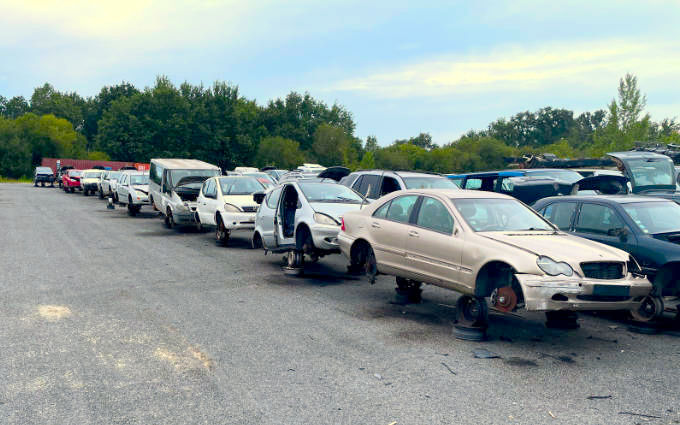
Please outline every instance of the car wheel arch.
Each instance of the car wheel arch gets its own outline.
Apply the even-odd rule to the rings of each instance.
[[[513,281],[516,272],[515,268],[506,262],[499,260],[491,260],[486,263],[480,268],[475,277],[475,282],[474,295],[481,297],[487,297],[491,296],[494,290],[501,287],[506,286],[504,283]],[[521,292],[521,287],[517,286]]]
[[[297,226],[295,230],[295,234],[296,246],[297,249],[303,249],[302,245],[305,243],[306,237],[302,240],[303,236],[309,235],[309,237],[312,237],[312,233],[309,225],[304,222],[300,222]]]
[[[352,265],[360,266],[365,263],[367,253],[367,249],[371,247],[371,245],[366,239],[362,238],[357,238],[352,244],[350,248],[350,261]]]

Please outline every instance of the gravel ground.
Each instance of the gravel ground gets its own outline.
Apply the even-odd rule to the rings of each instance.
[[[267,424],[542,424],[659,424],[680,423],[678,368],[680,333],[671,330],[655,335],[632,334],[623,320],[582,314],[578,331],[546,330],[543,314],[491,315],[490,342],[457,341],[452,335],[456,294],[427,285],[422,305],[394,305],[394,279],[381,276],[375,285],[344,274],[345,264],[340,255],[324,258],[302,279],[281,274],[281,256],[248,249],[248,233],[235,234],[228,248],[216,247],[212,233],[170,230],[148,209],[133,219],[120,207],[110,211],[100,199],[22,184],[0,184],[0,343],[0,424],[169,424],[180,423]],[[478,359],[471,352],[482,347],[502,358]]]

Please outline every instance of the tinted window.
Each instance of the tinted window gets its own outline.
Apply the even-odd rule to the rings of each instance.
[[[420,207],[417,218],[416,223],[419,226],[436,231],[449,234],[453,232],[453,219],[445,206],[439,201],[433,198],[425,197]]]
[[[275,209],[277,206],[278,201],[282,190],[281,188],[277,188],[269,193],[267,197],[266,202],[267,207],[271,209]]]
[[[209,197],[215,197],[216,195],[216,185],[214,180],[210,179],[205,183],[204,188],[204,195],[205,195]]]
[[[457,189],[458,188],[451,180],[444,177],[438,176],[430,176],[426,177],[407,177],[403,178],[405,186],[408,189]]]
[[[151,163],[150,172],[150,179],[156,183],[160,185],[162,180],[163,170],[163,168],[159,166],[155,163]],[[112,175],[111,178],[117,178]]]
[[[387,202],[379,208],[373,213],[373,216],[379,218],[385,218],[387,213],[387,211],[390,205],[390,202]]]
[[[149,176],[147,175],[131,175],[131,184],[134,185],[147,185],[149,182]]]
[[[356,191],[360,193],[359,189],[363,180],[364,176],[362,175],[360,175],[356,180],[351,187]],[[362,193],[363,196],[366,193]]]
[[[603,205],[583,203],[575,228],[577,232],[601,234],[610,234],[610,230],[623,228],[624,224],[615,212],[610,207]]]
[[[569,230],[572,220],[573,215],[576,209],[577,204],[574,202],[557,202],[548,206],[543,210],[542,215],[562,230]]]
[[[381,176],[375,175],[371,175],[367,174],[362,176],[363,177],[359,187],[358,192],[370,198],[376,198],[379,191],[378,187],[378,183]],[[368,192],[370,188],[370,193]]]
[[[382,181],[381,188],[380,196],[383,196],[392,192],[400,190],[400,187],[398,182],[395,178],[385,176]]]
[[[481,189],[482,185],[482,180],[480,179],[467,179],[466,183],[464,188],[470,190],[477,190]]]
[[[393,199],[391,203],[387,212],[386,218],[392,220],[405,223],[409,221],[410,216],[414,206],[419,196],[412,195],[404,196]]]

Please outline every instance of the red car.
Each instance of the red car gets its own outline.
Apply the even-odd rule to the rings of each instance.
[[[80,186],[80,180],[82,176],[82,170],[71,169],[66,172],[62,177],[62,186],[64,191],[73,193],[76,189],[78,190],[82,190]]]

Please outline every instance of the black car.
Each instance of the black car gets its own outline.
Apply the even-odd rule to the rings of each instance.
[[[609,195],[605,196],[581,196],[551,197],[540,200],[532,207],[563,231],[612,246],[628,252],[636,259],[641,271],[654,283],[654,291],[635,315],[639,320],[651,320],[661,315],[664,310],[664,296],[680,296],[680,205],[666,199],[632,195]],[[677,316],[680,320],[680,305]]]
[[[54,171],[49,167],[42,167],[36,167],[34,174],[34,186],[38,186],[39,184],[44,187],[46,183],[49,183],[53,188],[55,179]]]

